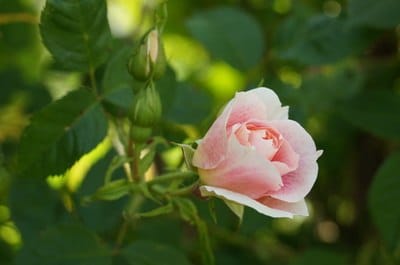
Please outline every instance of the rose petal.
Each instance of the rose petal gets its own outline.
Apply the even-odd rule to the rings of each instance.
[[[216,187],[208,186],[201,186],[200,191],[202,196],[213,196],[221,198],[221,199],[230,201],[247,206],[253,209],[262,214],[273,217],[284,217],[293,218],[293,213],[282,210],[272,208],[248,197],[248,196],[225,189]]]
[[[235,124],[239,123],[243,123],[251,119],[268,120],[283,119],[287,119],[288,115],[288,107],[282,107],[279,99],[275,92],[270,89],[263,87],[259,88],[254,89],[244,92],[240,92],[236,93],[235,97],[232,101],[232,109],[227,126],[229,127]]]
[[[261,199],[257,200],[261,203],[271,208],[280,210],[291,213],[294,215],[297,215],[308,216],[308,209],[304,199],[301,200],[297,202],[287,202],[272,198],[273,197],[267,196]]]
[[[276,93],[272,90],[268,88],[264,87],[260,87],[258,88],[252,89],[251,92],[255,94],[265,105],[267,108],[267,120],[277,120],[288,119],[288,106],[284,106],[283,108],[279,98]]]
[[[282,176],[298,168],[299,162],[299,156],[293,149],[286,139],[281,140],[281,146],[272,159],[272,163],[277,167],[279,171]]]
[[[229,116],[231,112],[231,103],[228,103],[221,114],[212,125],[205,136],[200,142],[195,152],[193,157],[192,164],[198,168],[209,169],[215,168],[221,161],[225,159],[227,148],[227,140],[228,138],[226,128],[227,121]]]
[[[253,198],[259,198],[273,191],[279,190],[282,184],[280,175],[278,171],[272,163],[261,156],[253,148],[240,145],[240,144],[234,135],[232,135],[229,140],[229,144],[227,154],[225,160],[220,163],[216,168],[210,169],[203,169],[199,168],[198,171],[202,182],[208,185],[227,189],[235,192],[239,192]]]
[[[296,122],[291,120],[283,120],[279,121],[272,121],[268,123],[278,130],[287,141],[293,149],[299,156],[299,164],[296,170],[282,176],[284,186],[280,190],[270,193],[270,196],[277,199],[289,202],[296,202],[301,200],[308,194],[314,183],[317,177],[318,167],[316,160],[321,153],[316,151],[316,147],[314,142],[310,135]]]
[[[247,129],[245,124],[241,125],[239,124],[235,124],[232,128],[232,133],[234,133],[236,137],[240,144],[246,146],[250,146],[251,144],[249,141],[250,131]]]

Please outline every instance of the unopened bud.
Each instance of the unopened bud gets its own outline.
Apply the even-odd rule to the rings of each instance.
[[[165,53],[164,48],[157,29],[153,29],[148,33],[144,36],[136,51],[129,60],[128,67],[129,71],[133,77],[140,81],[147,81],[149,78],[158,79],[164,74],[166,67]]]
[[[153,127],[159,120],[161,118],[162,110],[160,97],[154,85],[150,84],[150,85],[141,90],[135,97],[134,101],[129,117],[133,125],[145,127]]]
[[[143,127],[135,125],[132,125],[130,133],[130,136],[133,141],[137,143],[143,143],[147,141],[150,137],[152,133],[152,128],[147,127]]]
[[[163,44],[159,34],[158,30],[152,30],[148,35],[148,43],[150,58],[150,64],[153,76],[154,79],[158,79],[162,77],[162,76],[165,72],[166,68],[166,63],[165,52]]]

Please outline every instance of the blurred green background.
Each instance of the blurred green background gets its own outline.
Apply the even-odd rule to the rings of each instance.
[[[166,76],[158,84],[164,107],[164,122],[158,133],[175,142],[193,141],[204,134],[220,108],[238,91],[253,88],[262,82],[277,93],[284,105],[290,105],[290,117],[299,122],[309,131],[324,154],[319,160],[320,170],[316,184],[307,198],[311,213],[308,218],[272,219],[247,209],[241,227],[224,205],[215,200],[219,224],[214,224],[209,215],[206,202],[198,200],[201,215],[208,221],[217,264],[358,264],[400,264],[400,6],[399,0],[242,0],[186,1],[168,0],[168,19],[163,37],[170,69]],[[53,241],[37,241],[35,231],[66,221],[73,201],[62,192],[51,192],[46,183],[36,184],[37,180],[18,180],[14,177],[16,169],[16,152],[21,134],[33,113],[52,101],[79,87],[87,78],[84,74],[64,70],[57,65],[41,42],[38,26],[40,14],[44,4],[43,0],[0,0],[0,264],[23,264],[30,254],[22,249],[31,242],[50,249]],[[183,251],[193,264],[198,264],[197,242],[192,228],[172,216],[162,218],[144,220],[132,230],[130,236],[167,244]],[[88,194],[98,186],[111,159],[110,142],[105,139],[101,145],[74,166],[60,182],[55,178],[48,180],[53,189],[67,185],[69,194]],[[116,41],[139,35],[147,28],[156,1],[134,0],[107,0],[109,25]],[[115,237],[124,201],[78,208],[83,223],[107,242]],[[109,63],[97,71],[99,82],[123,83],[126,78],[125,64],[129,48],[111,50]],[[159,159],[166,168],[179,167],[183,161],[179,148],[163,149]],[[115,258],[112,264],[136,264]],[[130,104],[117,99],[118,105]],[[112,76],[102,79],[103,74]]]

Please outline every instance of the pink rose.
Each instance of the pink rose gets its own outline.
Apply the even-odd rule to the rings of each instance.
[[[201,195],[206,196],[216,196],[226,201],[228,205],[242,205],[250,207],[263,214],[274,217],[293,217],[293,215],[300,215],[307,216],[308,212],[304,197],[308,194],[316,179],[318,171],[317,159],[323,151],[317,151],[314,141],[308,133],[295,121],[288,119],[288,107],[282,107],[278,96],[270,89],[262,87],[245,92],[239,92],[226,106],[223,111],[200,142],[194,154],[192,162],[198,169],[201,181],[205,185],[200,187]]]

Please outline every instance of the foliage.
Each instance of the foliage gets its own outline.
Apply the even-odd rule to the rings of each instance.
[[[101,264],[354,264],[359,265],[400,264],[399,164],[400,132],[400,52],[400,0],[360,0],[186,1],[70,0],[66,1],[0,0],[0,264]],[[290,219],[271,219],[246,209],[241,221],[221,201],[201,199],[197,192],[198,178],[193,169],[183,161],[190,156],[196,140],[202,137],[220,109],[235,92],[256,87],[260,80],[278,94],[284,104],[290,106],[290,116],[305,126],[324,153],[319,162],[320,174],[308,200],[311,217]],[[151,29],[158,29],[164,42],[168,68],[159,80],[153,79],[155,65],[150,62],[145,81],[138,81],[129,74],[127,67],[129,59],[136,54],[144,35]],[[145,93],[138,93],[151,85],[157,90],[145,101],[157,105],[155,117],[148,117],[133,130],[131,113]],[[148,57],[139,59],[146,66]]]

